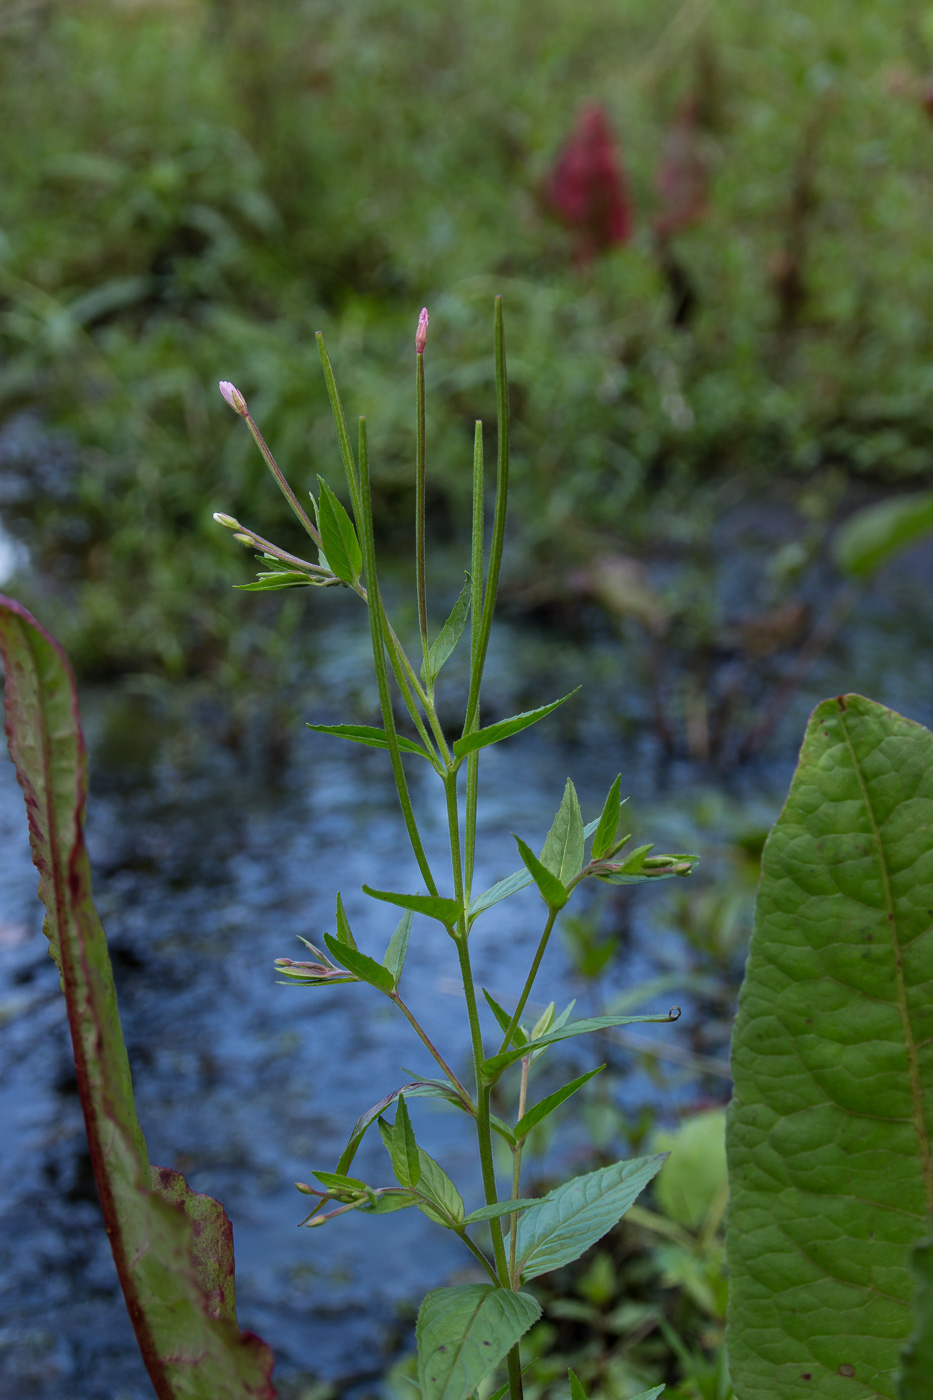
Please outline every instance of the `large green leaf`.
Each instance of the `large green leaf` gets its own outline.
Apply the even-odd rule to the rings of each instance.
[[[860,696],[844,696],[821,703],[811,720],[785,808],[766,845],[755,926],[733,1039],[734,1098],[726,1128],[731,1192],[728,1233],[730,1282],[729,1348],[736,1393],[743,1400],[894,1396],[899,1351],[911,1327],[910,1247],[924,1236],[933,1199],[930,1128],[933,1111],[933,736],[920,726]]]
[[[18,603],[0,597],[0,646],[6,674],[6,725],[10,751],[26,801],[33,858],[39,873],[39,893],[46,910],[44,927],[65,995],[79,1090],[100,1201],[118,1275],[145,1365],[159,1400],[272,1400],[272,1354],[257,1337],[239,1332],[235,1312],[232,1229],[223,1208],[211,1198],[191,1191],[178,1171],[151,1166],[136,1111],[105,936],[92,901],[90,868],[84,840],[86,760],[72,675],[60,647]]]
[[[453,748],[454,755],[460,759],[481,748],[498,742],[519,732],[541,720],[574,695],[580,687],[560,699],[528,712],[523,712],[466,735],[454,741]]]
[[[467,1400],[541,1314],[541,1305],[528,1294],[484,1284],[435,1289],[426,1295],[419,1312],[416,1331],[418,1354],[418,1378],[423,1400]]]
[[[574,1261],[620,1220],[663,1164],[665,1155],[660,1154],[614,1164],[573,1179],[553,1190],[519,1217],[516,1256],[523,1279],[530,1279]]]

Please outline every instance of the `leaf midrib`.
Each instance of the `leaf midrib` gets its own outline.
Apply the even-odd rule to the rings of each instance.
[[[918,1051],[909,1016],[903,970],[903,951],[899,937],[897,917],[891,888],[890,877],[880,830],[859,761],[848,729],[844,704],[840,703],[839,708],[841,727],[862,794],[864,805],[869,817],[877,849],[887,912],[895,958],[895,974],[899,1012],[908,1055],[908,1068],[913,1106],[913,1121],[919,1149],[924,1182],[927,1213],[933,1209],[933,1164],[923,1112],[923,1098],[919,1072]]]

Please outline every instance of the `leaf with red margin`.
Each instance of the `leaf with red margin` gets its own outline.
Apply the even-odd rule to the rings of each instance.
[[[5,706],[9,748],[26,801],[33,860],[39,872],[39,893],[46,910],[44,928],[63,988],[92,1163],[119,1279],[146,1367],[159,1400],[274,1400],[272,1353],[258,1337],[238,1330],[235,1311],[232,1227],[220,1203],[190,1190],[179,1172],[150,1166],[133,1099],[131,1074],[120,1023],[105,935],[92,901],[90,868],[83,833],[87,790],[86,759],[73,678],[62,649],[21,605],[0,595],[0,648],[6,675]]]

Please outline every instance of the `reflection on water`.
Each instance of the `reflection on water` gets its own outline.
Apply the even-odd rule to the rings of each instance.
[[[373,991],[356,985],[314,990],[277,985],[271,960],[301,949],[295,938],[332,928],[334,893],[340,887],[359,946],[380,956],[394,923],[392,910],[363,896],[359,886],[417,889],[418,875],[402,835],[384,756],[299,729],[285,772],[274,780],[217,745],[171,747],[172,727],[149,694],[85,697],[95,780],[89,827],[98,903],[108,930],[141,1116],[154,1162],[182,1168],[195,1188],[220,1197],[235,1223],[240,1322],[264,1336],[279,1357],[281,1375],[339,1377],[352,1392],[372,1394],[387,1359],[408,1340],[412,1304],[427,1287],[473,1270],[457,1243],[412,1210],[369,1221],[354,1213],[315,1233],[298,1230],[307,1203],[292,1187],[315,1167],[333,1167],[353,1120],[383,1094],[431,1065],[407,1025]],[[46,1400],[124,1400],[149,1394],[118,1293],[90,1177],[60,995],[41,932],[21,798],[7,760],[0,764],[0,1119],[0,1376],[8,1393]],[[930,561],[909,563],[822,668],[792,713],[769,762],[743,774],[727,800],[710,801],[704,778],[684,764],[659,769],[654,741],[622,714],[616,643],[592,655],[587,690],[542,727],[484,755],[485,808],[477,875],[479,889],[516,867],[512,830],[540,844],[569,772],[579,788],[586,816],[596,814],[610,780],[622,769],[637,838],[704,854],[707,889],[716,873],[725,820],[772,820],[786,787],[803,718],[814,697],[857,687],[930,721],[926,613],[905,606],[905,590],[923,590]],[[698,1001],[694,966],[673,923],[681,881],[637,893],[608,894],[603,923],[619,926],[619,950],[600,989],[602,1004],[627,987],[664,973],[664,990],[647,996],[646,1009],[687,1008],[677,1027],[643,1027],[642,1041],[668,1039],[689,1063],[653,1077],[648,1058],[614,1049],[626,1076],[612,1081],[611,1095],[623,1115],[651,1101],[670,1119],[682,1105],[722,1096],[727,1086],[694,1053],[720,1061],[726,1052],[729,995]],[[404,989],[456,1068],[468,1074],[468,1043],[452,946],[442,933],[416,920]],[[491,712],[503,713],[564,693],[579,677],[580,655],[546,637],[498,633]],[[541,923],[537,896],[528,891],[479,920],[472,939],[478,982],[507,1003],[523,973]],[[315,636],[315,669],[308,681],[308,717],[331,720],[357,679],[364,641],[333,626]],[[414,1106],[421,1138],[459,1183],[469,1209],[481,1202],[467,1119],[423,1100]],[[539,1001],[589,997],[556,939],[543,967]],[[568,1112],[537,1168],[571,1169],[586,1162],[586,1139]],[[443,868],[444,814],[437,786],[414,780],[434,866]],[[383,1148],[374,1134],[358,1154],[359,1173],[378,1184],[387,1179]],[[575,1041],[560,1063],[574,1072],[595,1062],[595,1046]]]

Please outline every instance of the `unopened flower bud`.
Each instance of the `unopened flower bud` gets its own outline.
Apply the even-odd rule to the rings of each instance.
[[[251,536],[244,533],[240,532],[234,534],[233,538],[237,541],[248,546],[253,546],[255,542]]]
[[[242,417],[248,416],[247,403],[234,384],[228,381],[220,381],[218,387],[224,399],[235,412]]]
[[[241,529],[240,523],[235,518],[228,514],[220,512],[214,512],[213,517],[214,521],[228,529],[237,530]]]
[[[419,355],[423,353],[426,345],[429,321],[429,316],[427,308],[423,308],[420,313],[416,335],[416,351]]]
[[[301,1193],[307,1195],[318,1194],[309,1184],[301,1182],[295,1182],[294,1184],[296,1189]]]

